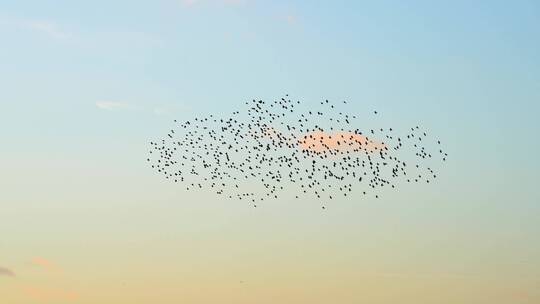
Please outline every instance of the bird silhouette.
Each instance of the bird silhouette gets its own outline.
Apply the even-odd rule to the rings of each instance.
[[[360,115],[351,115],[347,102],[335,103],[325,100],[319,104],[319,109],[312,107],[303,111],[299,108],[304,104],[299,101],[293,101],[287,96],[270,102],[254,99],[245,103],[245,108],[219,118],[215,114],[204,117],[198,117],[182,122],[175,118],[173,128],[168,131],[163,139],[150,142],[149,156],[145,159],[159,175],[176,183],[183,183],[189,191],[210,189],[217,194],[241,201],[247,201],[256,209],[256,202],[278,199],[286,193],[292,193],[296,199],[306,195],[316,200],[327,198],[333,201],[339,196],[346,197],[358,188],[364,196],[371,192],[377,199],[385,187],[394,188],[401,182],[422,181],[429,183],[438,176],[433,169],[439,161],[445,162],[449,156],[441,147],[441,141],[437,139],[435,149],[428,137],[428,132],[418,125],[401,134],[393,128],[369,128],[369,138],[361,131],[362,121]],[[434,157],[432,150],[439,151],[439,157]],[[406,166],[410,161],[415,165]]]

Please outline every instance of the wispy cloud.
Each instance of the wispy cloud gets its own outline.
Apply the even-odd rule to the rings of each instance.
[[[0,276],[2,276],[15,277],[15,273],[9,269],[4,267],[0,267]]]
[[[110,101],[97,101],[95,104],[99,109],[111,111],[118,110],[126,110],[135,109],[136,107],[127,103],[122,102]]]
[[[30,262],[32,265],[40,267],[48,271],[53,272],[62,272],[62,269],[58,266],[49,260],[41,257],[34,257]]]

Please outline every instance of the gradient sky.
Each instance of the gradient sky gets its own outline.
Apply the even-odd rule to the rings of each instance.
[[[328,1],[197,0],[115,1],[16,1],[0,2],[0,303],[281,303],[472,303],[540,303],[540,140],[540,6],[537,1]],[[357,196],[336,201],[324,212],[312,200],[278,201],[256,208],[209,193],[192,193],[162,180],[145,164],[148,142],[162,137],[175,119],[189,119],[197,114],[230,113],[252,98],[273,99],[286,95],[313,105],[323,99],[347,100],[354,115],[379,110],[381,127],[407,128],[419,123],[442,139],[451,157],[434,184],[405,186],[376,200]]]

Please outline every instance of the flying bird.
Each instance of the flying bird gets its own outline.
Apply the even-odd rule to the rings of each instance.
[[[347,102],[333,103],[328,100],[319,103],[320,109],[301,110],[302,103],[291,99],[287,96],[272,101],[252,100],[245,103],[245,108],[220,117],[213,115],[197,117],[187,121],[174,120],[174,127],[168,130],[164,138],[150,142],[149,154],[146,160],[154,171],[166,179],[184,184],[188,190],[208,190],[238,201],[246,201],[253,207],[257,207],[256,202],[279,199],[283,194],[292,191],[294,197],[308,196],[317,200],[328,198],[333,201],[338,196],[346,197],[359,188],[365,196],[370,192],[378,199],[384,188],[396,188],[400,181],[429,182],[437,176],[433,169],[438,162],[447,160],[448,154],[443,151],[440,140],[436,140],[436,148],[432,148],[426,131],[417,126],[400,135],[392,128],[369,128],[369,134],[361,130],[362,122],[359,115],[351,115]],[[411,161],[415,166],[406,166]]]

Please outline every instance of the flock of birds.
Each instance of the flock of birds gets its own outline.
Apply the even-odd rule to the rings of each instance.
[[[326,210],[326,204],[339,196],[350,196],[359,189],[361,195],[371,195],[378,199],[382,188],[395,188],[400,180],[406,182],[429,183],[438,176],[433,168],[445,161],[448,155],[443,150],[439,140],[429,142],[427,132],[416,126],[401,135],[391,128],[361,130],[354,127],[361,124],[356,116],[339,109],[346,106],[347,102],[333,103],[327,100],[320,102],[318,110],[313,107],[299,110],[302,105],[299,101],[292,101],[287,95],[281,99],[268,102],[256,99],[246,103],[247,108],[245,112],[235,111],[228,118],[217,117],[213,115],[182,122],[175,120],[175,127],[161,140],[152,143],[147,160],[154,170],[170,181],[184,184],[187,190],[209,189],[220,195],[248,202],[255,208],[260,202],[287,194],[296,197],[309,195],[322,202],[321,208]],[[373,111],[372,115],[378,115],[377,111]]]

